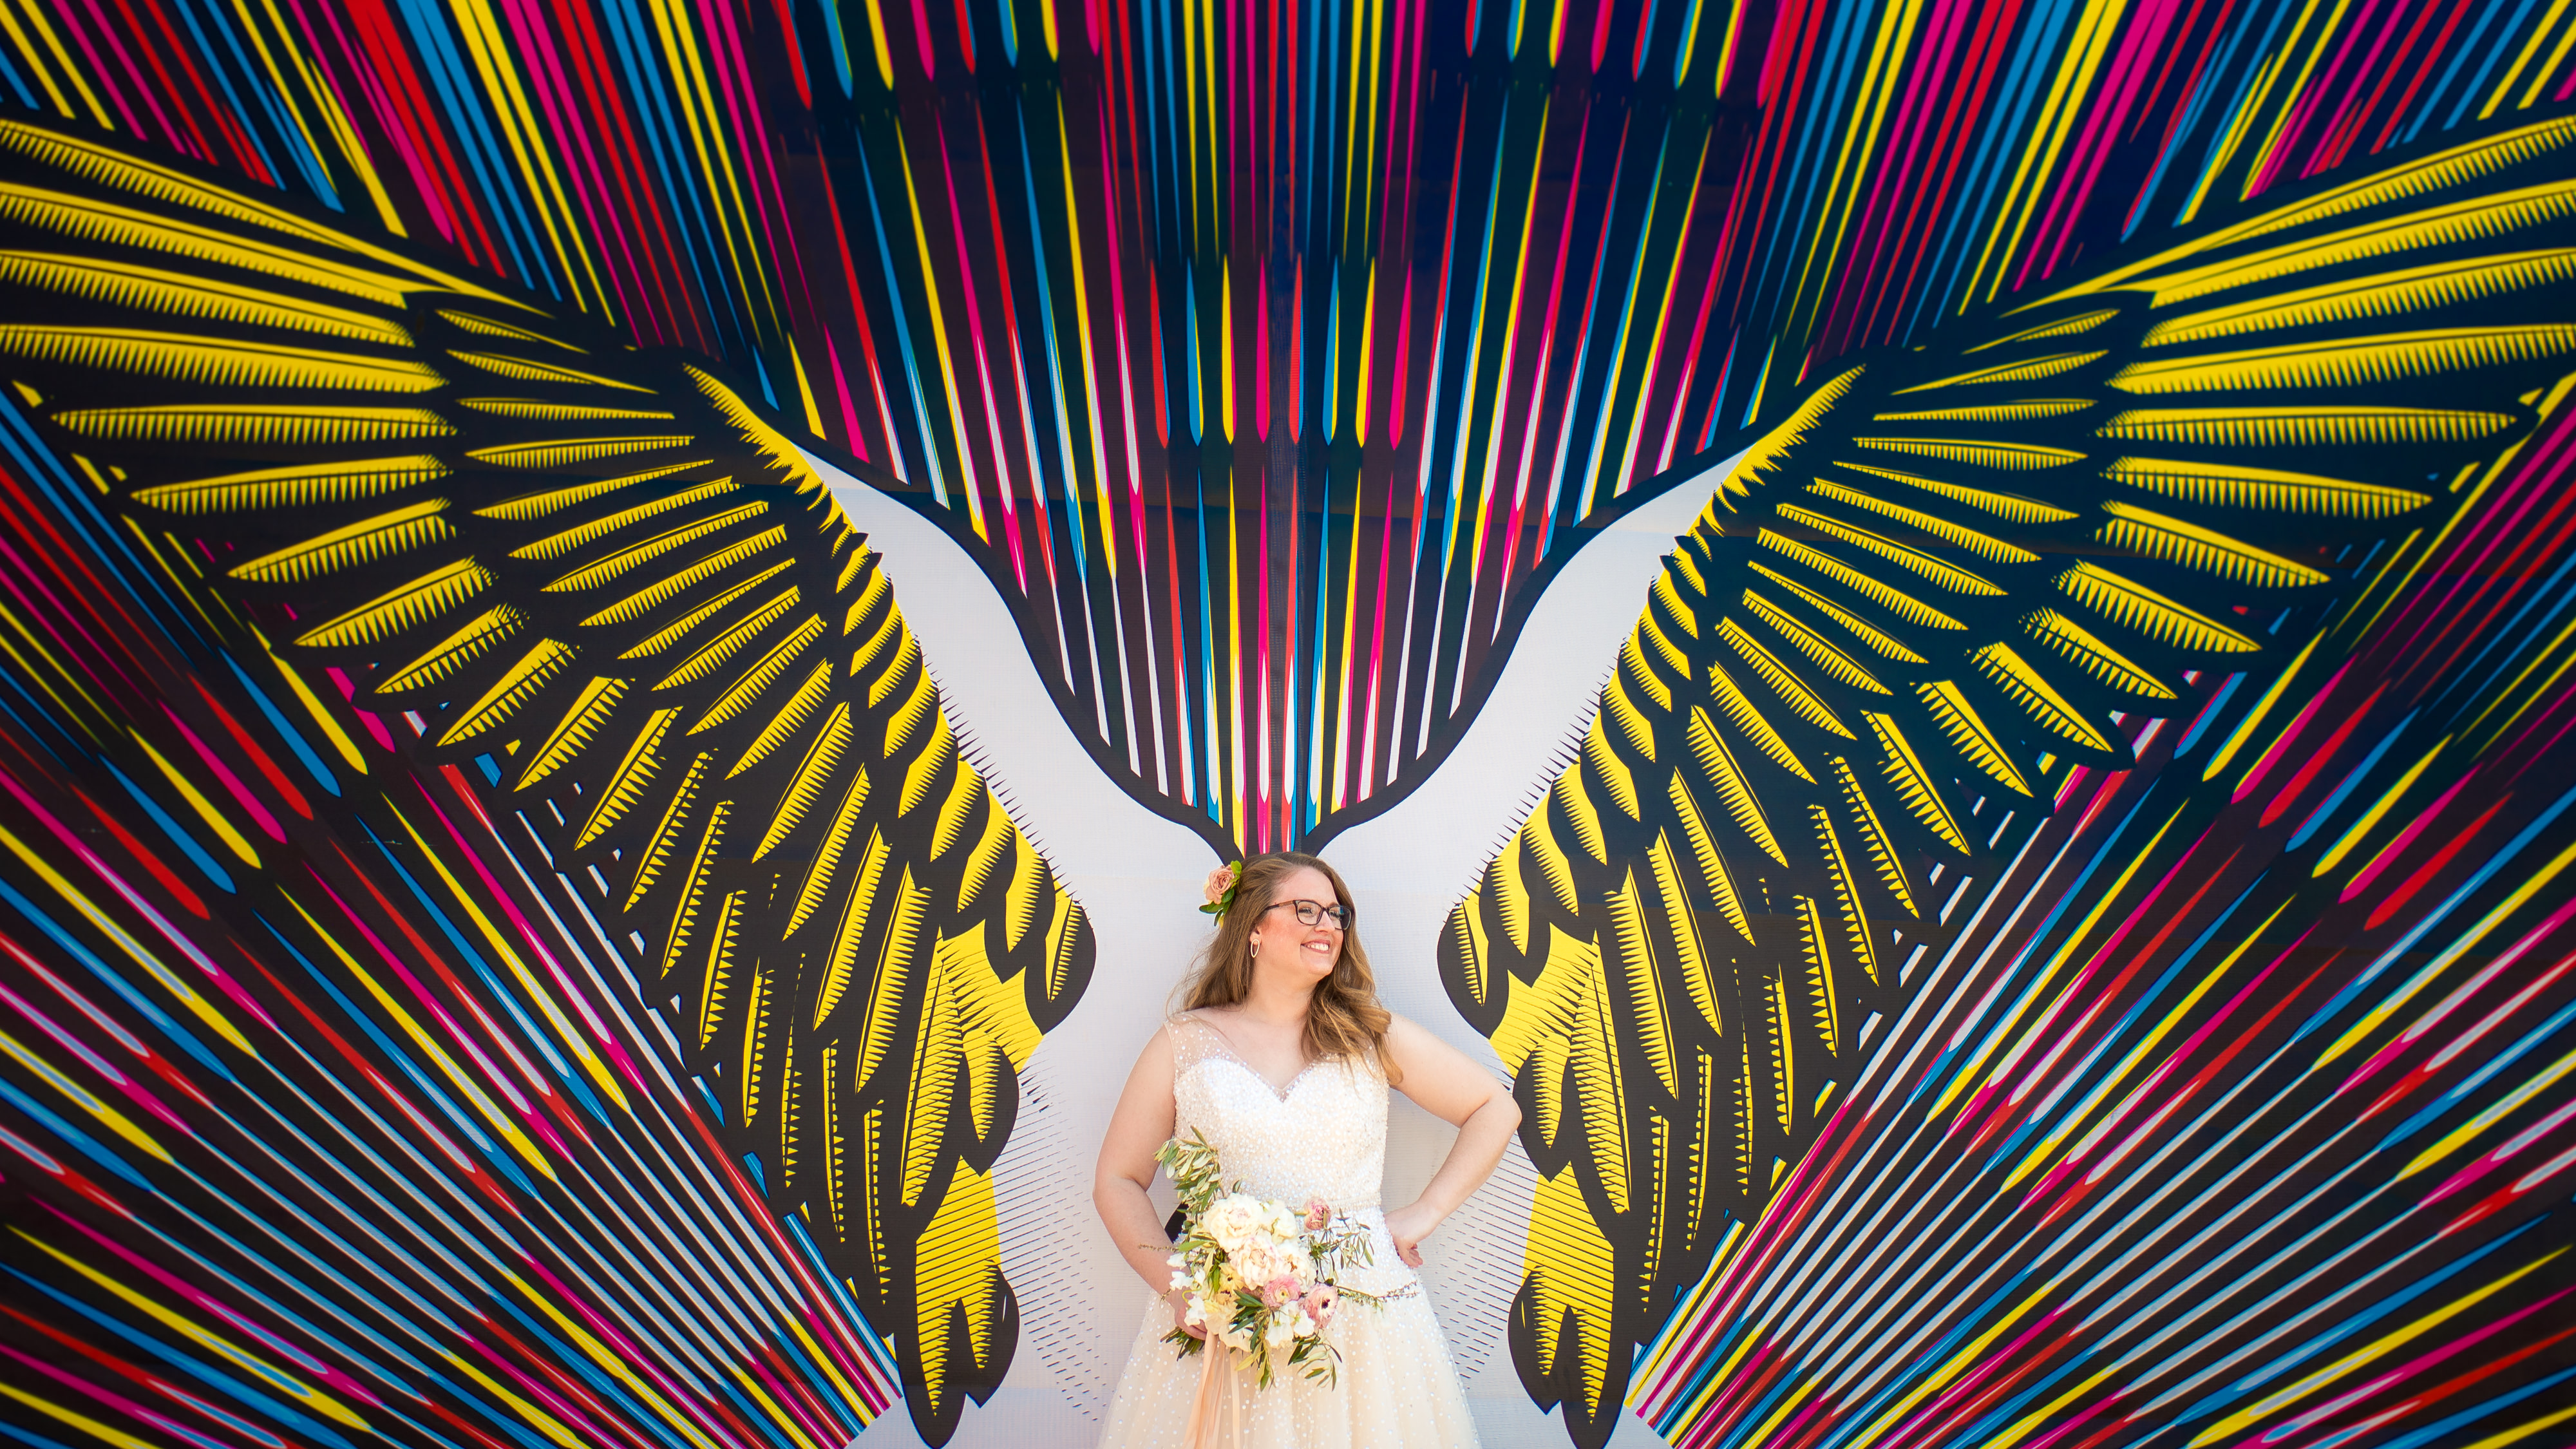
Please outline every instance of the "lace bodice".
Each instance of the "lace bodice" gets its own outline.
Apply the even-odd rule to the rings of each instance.
[[[1363,1214],[1372,1225],[1379,1224],[1389,1088],[1375,1060],[1339,1058],[1313,1062],[1280,1093],[1233,1050],[1218,1028],[1190,1013],[1167,1022],[1175,1050],[1176,1138],[1187,1140],[1195,1130],[1217,1149],[1225,1179],[1256,1195],[1297,1205],[1319,1196],[1339,1211]],[[1380,1292],[1412,1281],[1412,1274],[1381,1241],[1375,1263],[1363,1272],[1373,1281],[1347,1285]]]

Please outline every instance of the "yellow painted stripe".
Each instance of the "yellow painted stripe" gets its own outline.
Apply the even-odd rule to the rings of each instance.
[[[1703,138],[1701,155],[1693,164],[1694,184],[1687,190],[1684,212],[1676,231],[1673,256],[1654,321],[1645,368],[1641,374],[1637,392],[1637,407],[1632,411],[1629,432],[1621,454],[1620,474],[1612,496],[1623,496],[1628,487],[1648,409],[1645,404],[1658,372],[1662,345],[1670,333],[1672,306],[1678,291],[1679,274],[1687,252],[1687,242],[1696,212],[1696,203],[1703,190],[1696,183],[1705,166],[1713,134]]]
[[[2358,820],[2350,827],[2320,859],[2312,872],[2312,878],[2321,878],[2332,870],[2352,848],[2361,842],[2392,808],[2402,799],[2451,741],[2451,735],[2439,741],[2412,767]]]
[[[408,1011],[290,895],[285,897],[321,941],[413,1041],[418,1048],[435,1063],[461,1095],[466,1097],[497,1135],[509,1142],[527,1164],[554,1181],[558,1177],[549,1160],[483,1089],[475,1077],[464,1070],[433,1035],[423,1029]]]
[[[2400,1181],[2418,1174],[2446,1157],[2459,1146],[2478,1135],[2576,1070],[2576,1052],[2570,1052],[2459,1127],[2427,1148],[2405,1166],[2398,1175]]]
[[[540,1407],[517,1395],[466,1360],[450,1351],[439,1355],[450,1366],[463,1373],[509,1407],[523,1421],[532,1424],[549,1439],[566,1449],[595,1449],[588,1441],[576,1435],[566,1426]]]
[[[2189,196],[2175,224],[2186,225],[2195,220],[2217,179],[2226,172],[2272,92],[2315,11],[2318,0],[2309,0],[2285,42],[2261,68],[2243,103],[2226,124],[2220,145],[2215,148],[2199,182]]]
[[[1945,1387],[1994,1342],[2043,1301],[2056,1284],[2054,1279],[2039,1290],[2023,1298],[1983,1334],[1965,1346],[1885,1412],[1852,1442],[1867,1444],[1879,1440],[1886,1430],[1922,1401]]]
[[[0,3],[0,31],[5,31],[15,51],[27,62],[58,114],[71,119],[75,114],[70,100],[56,83],[51,68],[47,67],[19,23],[16,14],[4,3]],[[47,40],[47,47],[61,58],[62,49],[58,38],[54,37],[46,23],[42,5],[33,0],[22,0],[30,18]],[[95,99],[82,83],[84,100],[89,104],[95,123],[114,130],[112,122],[99,110]],[[69,73],[77,84],[81,84],[79,68],[70,66]]]
[[[29,1406],[100,1441],[120,1449],[161,1449],[158,1445],[135,1437],[42,1398],[24,1392],[0,1378],[0,1395]]]
[[[2299,71],[2274,113],[2272,125],[2256,152],[2241,199],[2249,200],[2255,195],[2253,178],[2262,175],[2268,160],[2275,152],[2292,117],[2298,113],[2299,105],[2329,44],[2341,29],[2351,0],[2336,0],[2335,8],[2308,47]],[[2286,61],[2292,47],[2286,45],[2280,53]]]
[[[107,1126],[119,1136],[167,1164],[176,1165],[175,1160],[153,1139],[113,1106],[81,1087],[42,1056],[4,1032],[0,1032],[0,1052],[14,1058],[59,1093]]]
[[[801,358],[801,353],[791,335],[787,340],[790,359],[809,432],[813,436],[819,438],[826,436],[822,419],[808,375]]]
[[[2462,946],[2478,941],[2517,911],[2576,859],[2576,844],[2570,845],[2524,882],[2461,937]],[[2428,970],[2419,973],[2335,1041],[2318,1059],[2319,1068],[2335,1060],[2400,1009],[2433,980],[2434,971]],[[2456,960],[2461,947],[2446,950],[2437,960]]]
[[[1891,57],[1909,54],[1922,8],[1919,0],[1908,0],[1882,16],[1863,75],[1863,88],[1846,129],[1824,205],[1817,215],[1836,215],[1830,246],[1824,243],[1825,227],[1819,226],[1811,230],[1807,255],[1792,295],[1791,318],[1797,317],[1819,256],[1840,257],[1870,157],[1874,155],[1896,87]],[[1814,302],[1819,309],[1823,303],[1823,289],[1819,288]]]
[[[398,808],[393,812],[448,890],[453,901],[462,908],[549,1022],[561,1044],[582,1063],[593,1082],[622,1110],[632,1111],[615,1079],[563,1011],[553,995],[537,977],[480,904],[475,893],[465,888],[448,868],[447,863]]]
[[[163,988],[181,1001],[208,1027],[245,1054],[257,1058],[257,1052],[220,1012],[176,975],[163,962],[101,910],[48,863],[10,831],[0,827],[0,844],[5,846],[131,958],[143,966]]]
[[[1480,578],[1489,521],[1497,491],[1494,486],[1500,461],[1501,439],[1525,289],[1530,246],[1536,215],[1536,194],[1542,168],[1537,162],[1544,155],[1553,96],[1543,102],[1527,192],[1520,208],[1522,219],[1515,255],[1509,303],[1502,317],[1503,339],[1485,446],[1484,483],[1480,491],[1469,571],[1471,596],[1475,581]],[[1359,383],[1364,392],[1367,382],[1364,368]]]
[[[312,64],[304,47],[290,43],[280,47],[293,65],[306,93],[310,95],[340,153],[356,174],[374,206],[379,222],[395,236],[406,235],[401,219],[373,162],[336,93]],[[282,38],[291,34],[274,0],[263,0],[265,10]]]
[[[2518,1443],[2543,1430],[2576,1418],[2576,1407],[2571,1407],[2522,1424],[2477,1441],[2465,1449],[2502,1449],[2508,1445]]]
[[[14,613],[0,606],[0,620],[5,620],[20,637],[15,643],[5,635],[0,635],[0,646],[20,667],[23,674],[32,679],[69,716],[78,718],[86,714],[93,720],[109,720],[116,717],[84,688],[70,671],[63,669],[53,655]],[[87,711],[76,708],[52,686],[58,680],[90,707]],[[46,667],[38,667],[18,651],[21,642],[35,651]]]
[[[2092,81],[2115,36],[2121,32],[2127,6],[2124,0],[2108,0],[2084,7],[2083,18],[2054,77],[2044,106],[2032,129],[1997,222],[1961,302],[1962,312],[1976,300],[1992,301],[2002,288],[2008,265],[1996,264],[1991,277],[1985,276],[1989,263],[2008,262],[2024,237],[2042,200],[2050,193],[2045,179],[2056,174],[2057,162],[2074,129],[2064,122],[2071,109],[2092,92]],[[1982,277],[1987,282],[1980,296],[1975,282]],[[2007,216],[2011,219],[2009,240],[2004,236]]]
[[[293,1397],[298,1403],[346,1427],[362,1432],[373,1432],[367,1422],[333,1396],[134,1289],[43,1241],[21,1228],[11,1228],[17,1236],[142,1313],[260,1379],[267,1386]]]
[[[729,224],[720,229],[738,284],[761,304],[767,321],[776,325],[777,302],[768,268],[755,256],[744,256],[754,232],[744,201],[744,190],[706,72],[704,60],[696,41],[696,18],[673,0],[654,0],[650,8],[668,65],[685,83],[676,89],[702,173],[718,179],[731,216]]]
[[[790,1330],[804,1346],[810,1359],[819,1365],[841,1392],[846,1406],[864,1423],[869,1420],[865,1399],[842,1374],[833,1356],[827,1353],[797,1318],[790,1316],[785,1320]]]
[[[354,740],[340,725],[296,671],[254,627],[253,634],[288,687],[350,768],[361,776],[367,773],[365,761]]]
[[[930,250],[906,142],[898,130],[898,152],[917,255],[921,260],[920,279],[924,290],[948,413],[963,479],[971,524],[981,541],[991,542],[983,514],[967,430],[959,404],[959,389],[936,277],[931,270]],[[936,449],[936,439],[923,439],[925,448]]]
[[[1946,1110],[1976,1074],[1984,1061],[2018,1021],[2022,1011],[2044,997],[2047,985],[2148,862],[2165,835],[2179,819],[2183,809],[2179,806],[2143,848],[2134,854],[2119,878],[2103,893],[2092,910],[2069,936],[2007,1019],[1990,1032],[1976,1054],[1958,1070],[1931,1112],[1936,1116]],[[2017,1046],[1997,1072],[2007,1069],[2027,1046],[2027,1042]]]
[[[1070,170],[1071,147],[1060,95],[1056,104],[1057,151],[1063,192],[1071,276],[1075,297],[1076,330],[1081,351],[1083,380],[1089,409],[1088,441],[1092,460],[1102,559],[1114,586],[1118,569],[1114,506],[1103,436],[1104,428],[1098,382],[1100,371],[1096,361],[1077,193]]]
[[[257,869],[262,862],[250,843],[196,787],[191,781],[154,748],[139,731],[128,730],[132,739],[192,808],[243,863]]]
[[[2492,118],[2502,105],[2513,87],[2538,52],[2540,47],[2568,10],[2570,0],[2556,0],[2540,22],[2531,29],[2530,37],[2478,113],[2480,121]],[[2571,41],[2576,41],[2576,30],[2571,30],[2569,36],[2563,38],[2547,64],[2543,65],[2518,108],[2529,107],[2544,87],[2558,60],[2564,56]]]
[[[608,1349],[579,1323],[561,1311],[550,1295],[538,1291],[517,1275],[504,1270],[502,1274],[529,1302],[554,1322],[560,1331],[573,1341],[588,1358],[647,1403],[658,1417],[701,1449],[717,1449],[692,1419],[678,1410],[628,1367],[625,1357]]]
[[[2312,639],[2276,679],[2212,757],[2202,776],[2205,781],[2215,779],[2228,765],[2282,696],[2289,684],[2297,677],[2323,637],[2319,635]]]
[[[2238,1412],[2216,1422],[2190,1441],[2188,1449],[2199,1449],[2230,1437],[2267,1415],[2346,1375],[2354,1369],[2380,1358],[2501,1291],[2569,1251],[2562,1247],[2373,1341]]]
[[[794,1416],[788,1414],[750,1374],[738,1366],[731,1366],[731,1372],[741,1389],[755,1398],[768,1410],[774,1428],[785,1430],[802,1449],[823,1449],[802,1428]]]
[[[2110,1073],[2106,1074],[2084,1103],[2040,1142],[2006,1180],[2005,1190],[2012,1188],[2069,1137],[2099,1103],[2175,1029],[2207,993],[2232,970],[2292,904],[2286,899],[2261,926],[2247,934],[2239,946],[2208,973]]]

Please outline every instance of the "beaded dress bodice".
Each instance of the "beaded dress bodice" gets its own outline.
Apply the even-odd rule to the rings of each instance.
[[[1310,1063],[1281,1093],[1235,1052],[1218,1028],[1192,1014],[1168,1022],[1175,1050],[1176,1138],[1186,1140],[1197,1131],[1216,1148],[1225,1180],[1257,1196],[1297,1205],[1316,1197],[1371,1224],[1377,1250],[1374,1263],[1344,1275],[1345,1285],[1367,1291],[1391,1291],[1414,1281],[1384,1238],[1380,1209],[1389,1087],[1374,1059],[1335,1058]]]
[[[1185,1140],[1198,1133],[1217,1150],[1223,1181],[1261,1197],[1299,1206],[1318,1196],[1368,1233],[1370,1262],[1345,1262],[1332,1276],[1345,1295],[1324,1331],[1337,1356],[1338,1373],[1329,1381],[1286,1372],[1269,1389],[1251,1390],[1240,1371],[1228,1380],[1243,1391],[1225,1398],[1224,1436],[1242,1449],[1475,1449],[1477,1431],[1450,1353],[1419,1280],[1396,1254],[1380,1207],[1390,1084],[1374,1058],[1334,1059],[1312,1064],[1279,1092],[1235,1052],[1216,1026],[1191,1014],[1166,1023],[1174,1048],[1175,1135]],[[1184,1449],[1200,1440],[1200,1408],[1210,1360],[1176,1354],[1169,1340],[1174,1311],[1158,1290],[1150,1290],[1099,1442],[1102,1449]]]

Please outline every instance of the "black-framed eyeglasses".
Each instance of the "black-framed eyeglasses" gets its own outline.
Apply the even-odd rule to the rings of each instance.
[[[1264,913],[1285,907],[1292,909],[1300,925],[1311,927],[1328,922],[1334,929],[1347,931],[1352,919],[1352,909],[1338,904],[1327,904],[1305,899],[1275,902],[1264,908]]]

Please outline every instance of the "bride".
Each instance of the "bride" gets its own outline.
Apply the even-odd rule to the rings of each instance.
[[[1181,1358],[1164,1337],[1176,1327],[1203,1339],[1204,1331],[1185,1322],[1187,1291],[1169,1290],[1171,1245],[1146,1196],[1162,1143],[1198,1130],[1216,1147],[1228,1185],[1240,1179],[1252,1195],[1296,1204],[1318,1197],[1369,1225],[1374,1263],[1340,1275],[1344,1286],[1378,1301],[1344,1303],[1325,1328],[1341,1359],[1334,1385],[1284,1372],[1264,1391],[1241,1373],[1224,1410],[1200,1428],[1200,1442],[1238,1449],[1334,1449],[1358,1445],[1435,1449],[1475,1444],[1475,1431],[1441,1333],[1415,1275],[1422,1240],[1493,1172],[1521,1115],[1509,1093],[1461,1053],[1379,1004],[1344,882],[1322,859],[1290,851],[1251,858],[1231,888],[1211,877],[1211,905],[1221,908],[1216,936],[1187,986],[1188,1011],[1166,1023],[1144,1048],[1109,1125],[1095,1175],[1095,1205],[1125,1257],[1152,1291],[1100,1440],[1103,1449],[1189,1449],[1204,1357]],[[1414,1203],[1380,1212],[1388,1087],[1461,1129],[1443,1165]]]

